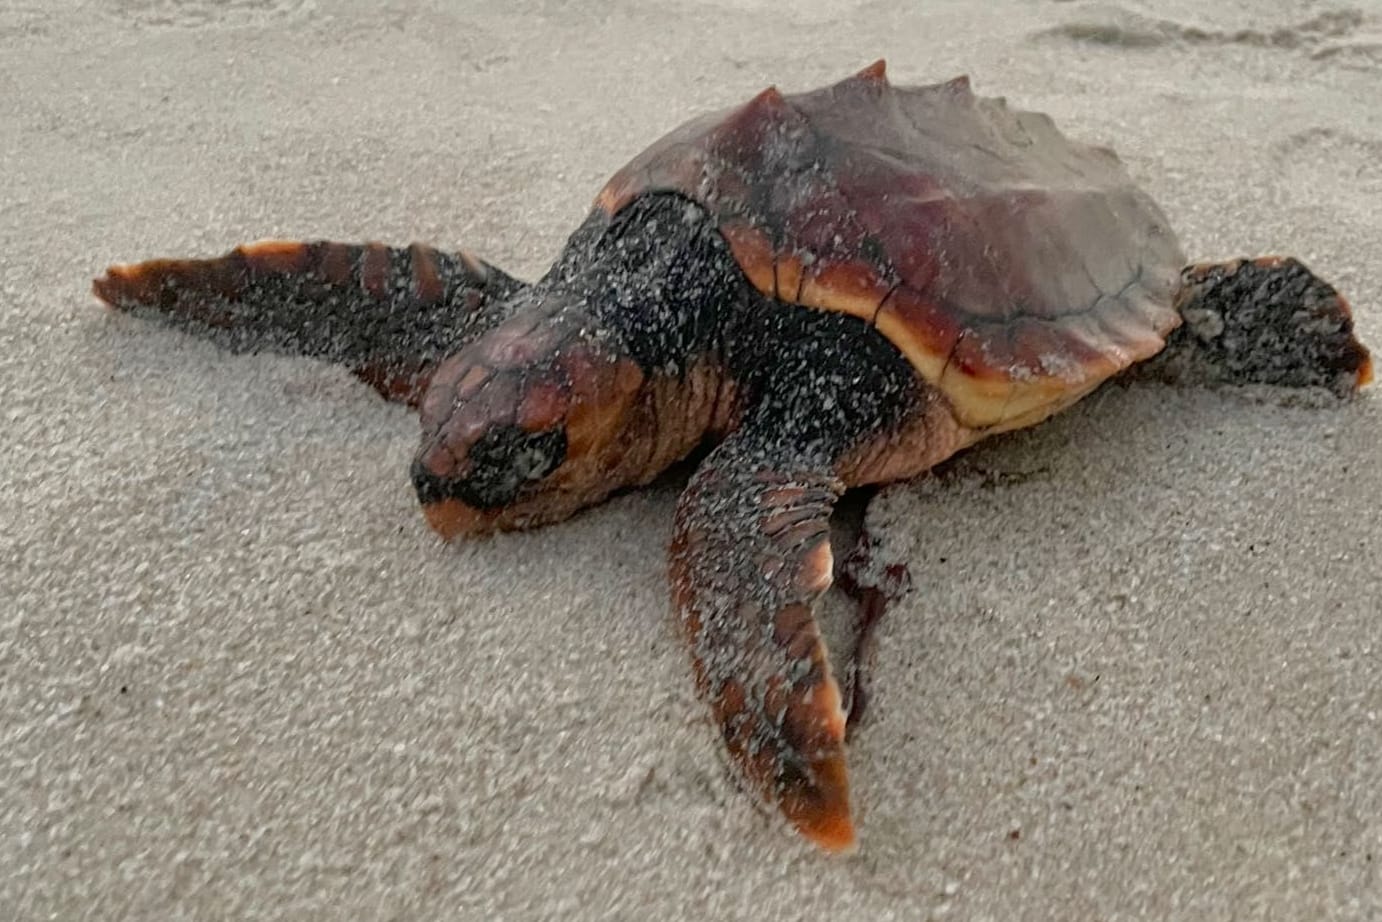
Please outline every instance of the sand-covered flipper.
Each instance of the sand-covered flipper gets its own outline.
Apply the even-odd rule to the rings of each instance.
[[[508,299],[527,285],[467,253],[447,253],[419,244],[400,249],[377,243],[356,244],[271,240],[245,245],[212,259],[161,259],[112,267],[92,285],[95,294],[114,309],[155,319],[238,352],[273,351],[343,364],[389,399],[416,406],[436,364],[504,319]]]
[[[1184,269],[1174,303],[1185,323],[1168,337],[1166,349],[1138,373],[1180,383],[1241,385],[1256,384],[1294,388],[1324,388],[1345,399],[1372,380],[1370,351],[1355,338],[1351,307],[1341,293],[1294,258],[1263,257],[1192,265]]]
[[[709,704],[733,762],[745,784],[766,803],[776,807],[805,837],[834,852],[854,845],[844,746],[846,715],[812,609],[833,578],[828,517],[844,486],[825,465],[760,453],[752,433],[738,433],[715,450],[692,479],[678,507],[671,557],[672,594],[680,625],[690,645],[699,692]]]

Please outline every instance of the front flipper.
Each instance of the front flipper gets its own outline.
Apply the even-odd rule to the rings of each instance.
[[[812,610],[814,601],[832,584],[829,515],[844,486],[825,463],[778,461],[739,433],[717,447],[692,479],[678,506],[670,560],[675,610],[691,649],[699,692],[709,702],[735,765],[752,791],[779,810],[803,835],[829,851],[847,850],[855,844],[844,750],[846,716]]]
[[[466,253],[449,254],[418,244],[405,248],[325,242],[264,241],[239,247],[219,258],[182,260],[164,259],[112,267],[92,285],[95,295],[115,309],[158,320],[238,352],[270,351],[304,356],[344,365],[387,398],[416,406],[436,364],[507,317],[507,299],[528,286]]]

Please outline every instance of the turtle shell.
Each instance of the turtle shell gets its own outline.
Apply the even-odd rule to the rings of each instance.
[[[951,403],[960,422],[977,433],[1011,429],[1036,422],[1083,396],[1111,375],[1158,352],[1181,319],[1171,303],[1185,259],[1162,211],[1132,181],[1112,151],[1068,140],[1046,115],[1010,109],[1003,100],[975,96],[966,77],[927,87],[894,87],[881,60],[853,77],[816,91],[786,96],[771,87],[742,106],[693,119],[656,142],[616,174],[597,198],[597,206],[612,216],[641,194],[670,190],[696,201],[712,215],[746,277],[758,291],[779,301],[855,315],[876,326]]]

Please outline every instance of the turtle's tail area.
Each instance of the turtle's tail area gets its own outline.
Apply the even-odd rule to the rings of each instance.
[[[1294,258],[1268,257],[1191,265],[1183,271],[1176,303],[1185,323],[1171,335],[1166,351],[1151,364],[1158,375],[1191,383],[1258,384],[1296,388],[1309,387],[1326,388],[1342,398],[1350,397],[1373,379],[1371,352],[1356,338],[1351,309],[1344,296]]]
[[[220,257],[208,259],[162,259],[111,267],[93,283],[93,293],[113,309],[157,320],[239,352],[269,351],[304,356],[344,365],[387,398],[416,406],[436,364],[502,319],[504,302],[526,285],[466,253],[446,253],[418,244],[399,249],[372,242],[364,245],[270,240],[241,246]]]

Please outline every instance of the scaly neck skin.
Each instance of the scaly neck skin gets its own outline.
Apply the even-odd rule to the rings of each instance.
[[[650,195],[632,203],[611,220],[597,209],[571,237],[558,260],[539,285],[566,298],[578,310],[620,337],[629,355],[648,373],[677,374],[708,356],[721,354],[720,320],[733,301],[742,296],[743,279],[722,238],[701,207],[674,195]]]
[[[567,304],[564,310],[623,357],[634,362],[646,378],[642,400],[648,413],[633,422],[622,440],[656,445],[637,482],[646,482],[696,447],[709,434],[722,433],[731,423],[742,401],[737,370],[730,367],[725,339],[729,318],[740,314],[751,293],[723,238],[702,208],[678,196],[658,194],[637,200],[611,219],[597,209],[571,237],[561,256],[537,287]]]

